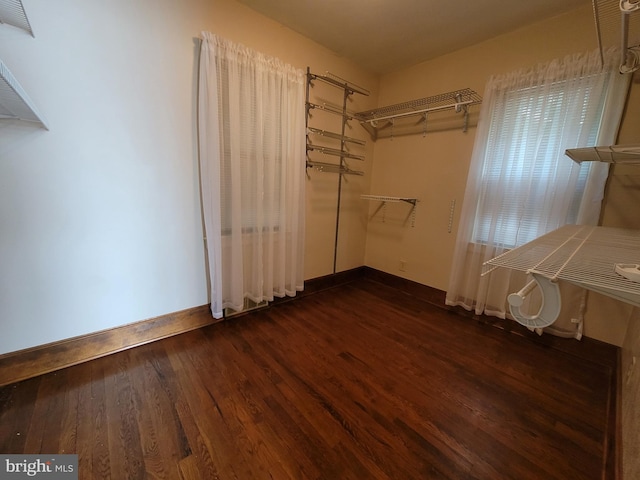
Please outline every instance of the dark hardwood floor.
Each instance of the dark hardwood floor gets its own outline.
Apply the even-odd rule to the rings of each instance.
[[[615,401],[615,369],[608,359],[590,358],[589,344],[572,340],[568,352],[449,312],[373,281],[361,280],[197,330],[1,388],[0,393],[0,453],[79,453],[79,478],[140,479],[144,478],[191,479],[464,479],[571,480],[613,478],[611,459],[611,416]]]

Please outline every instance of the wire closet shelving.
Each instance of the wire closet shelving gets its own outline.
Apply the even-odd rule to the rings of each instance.
[[[354,116],[346,107],[352,95],[356,94],[367,96],[371,93],[368,90],[329,72],[322,74],[313,73],[307,67],[306,104],[306,170],[308,179],[311,180],[310,169],[317,172],[337,174],[337,194],[333,256],[333,274],[337,271],[338,244],[342,197],[343,177],[348,175],[363,176],[363,171],[352,169],[347,161],[355,160],[360,161],[365,161],[364,148],[366,141],[346,135],[346,129]],[[342,102],[340,106],[324,102],[320,103],[311,101],[311,90],[318,81],[336,88],[331,90],[340,94]],[[335,129],[329,130],[310,125],[314,121],[313,114],[316,110],[329,113]],[[357,152],[351,151],[352,146],[356,148]]]
[[[419,117],[425,132],[430,113],[442,112],[448,110],[464,114],[463,130],[465,133],[468,127],[469,107],[481,103],[483,98],[472,89],[466,88],[396,104],[356,113],[355,117],[368,132],[374,141],[379,137],[381,132],[387,129],[392,130],[396,120],[408,117]]]
[[[377,201],[394,203],[403,202],[408,203],[415,206],[419,199],[414,198],[402,197],[389,196],[379,195],[367,195],[363,194],[360,198],[367,200],[373,200]]]
[[[540,327],[547,326],[555,321],[559,312],[561,302],[556,282],[561,280],[636,306],[640,306],[640,230],[580,225],[567,225],[498,256],[483,264],[483,276],[498,268],[502,267],[524,272],[533,276],[534,280],[517,293],[508,296],[511,312],[518,321],[527,326]],[[543,296],[541,311],[533,316],[521,315],[518,309],[524,299],[535,286],[535,281],[542,290]]]
[[[364,200],[377,201],[381,202],[378,207],[373,214],[374,217],[381,209],[384,212],[387,203],[406,203],[411,205],[411,210],[410,214],[411,218],[411,226],[414,227],[415,225],[415,211],[419,200],[416,198],[379,195],[362,194],[360,198]],[[384,216],[383,219],[384,222]]]
[[[34,103],[3,62],[0,59],[0,119],[15,119],[24,121],[37,123],[46,129],[48,129],[43,116],[39,112]]]
[[[21,0],[0,0],[0,24],[4,24],[11,25],[26,31],[32,36],[34,36],[32,28],[25,11]]]
[[[613,145],[611,146],[601,146],[569,149],[565,151],[566,155],[573,160],[578,163],[585,161],[596,161],[614,164],[621,164],[640,165],[640,145]]]
[[[371,93],[366,89],[331,73],[319,74],[312,73],[308,67],[307,72],[306,115],[307,131],[306,148],[307,152],[306,167],[320,172],[339,173],[341,183],[342,175],[350,175],[363,176],[364,172],[352,169],[346,162],[347,159],[365,161],[365,156],[361,154],[350,152],[346,144],[353,144],[361,147],[367,145],[365,141],[345,135],[345,127],[349,120],[353,120],[354,116],[347,111],[347,99],[354,94],[367,96]],[[310,101],[310,88],[316,80],[335,87],[343,92],[343,102],[341,107],[328,104],[319,104]],[[320,110],[341,117],[340,133],[310,126],[309,121],[314,110]],[[332,163],[315,159],[310,157],[309,152],[316,152],[320,154],[339,158],[339,163]],[[316,144],[312,141],[313,137],[329,139],[339,142],[337,148]]]
[[[34,122],[47,129],[46,121],[24,89],[16,79],[6,65],[0,59],[0,119],[15,119],[30,122]],[[24,30],[33,36],[33,32],[21,1],[19,0],[0,0],[0,24],[10,25]]]

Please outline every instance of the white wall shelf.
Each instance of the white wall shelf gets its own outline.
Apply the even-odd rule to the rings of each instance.
[[[307,67],[306,100],[306,170],[307,178],[311,180],[310,169],[320,172],[329,173],[337,173],[337,192],[336,215],[333,257],[333,273],[336,273],[342,196],[343,177],[347,175],[363,176],[365,172],[351,169],[346,160],[354,160],[365,161],[365,155],[349,151],[348,144],[354,145],[358,148],[366,145],[365,141],[345,135],[347,123],[355,117],[346,109],[350,97],[355,94],[367,96],[371,93],[368,90],[329,72],[322,75],[312,73]],[[311,91],[317,81],[323,82],[335,88],[336,100],[341,97],[341,106],[333,105],[326,103],[319,104],[311,102]],[[328,130],[314,127],[311,123],[318,120],[313,118],[312,112],[317,109],[330,113],[334,115],[334,126],[339,128]],[[327,155],[339,158],[338,163],[331,163],[323,161],[317,159],[319,155]],[[323,145],[313,144],[317,137],[324,137],[323,141],[328,141],[333,147]]]
[[[24,30],[32,36],[34,36],[31,26],[25,11],[21,0],[0,0],[0,23],[10,25]]]
[[[373,213],[372,217],[376,216],[382,210],[382,220],[384,223],[386,214],[385,213],[387,203],[407,203],[411,205],[411,210],[410,214],[411,220],[411,227],[415,227],[415,222],[416,208],[419,201],[417,198],[388,196],[382,195],[366,195],[364,194],[359,197],[364,200],[378,201],[381,202],[377,209]]]
[[[425,133],[429,115],[445,111],[453,111],[464,115],[463,132],[467,131],[469,114],[468,107],[481,103],[482,99],[474,90],[467,88],[401,103],[356,113],[355,117],[368,132],[374,141],[384,133],[388,136],[393,136],[393,130],[396,120],[408,117],[421,117],[417,123],[416,133],[420,132]]]
[[[367,200],[375,200],[383,202],[388,202],[392,203],[405,202],[415,206],[419,200],[415,198],[402,197],[398,197],[378,195],[361,195],[361,198]]]
[[[45,119],[38,111],[33,102],[5,64],[0,59],[0,119],[16,119],[29,122],[33,122],[38,124],[48,130]],[[7,24],[24,30],[33,36],[33,32],[21,0],[0,0],[0,24]]]
[[[307,127],[307,133],[338,140],[362,146],[366,145],[366,141],[351,137],[346,136],[341,134],[325,130],[315,128],[311,127]]]
[[[615,145],[611,146],[592,147],[569,149],[564,153],[577,163],[585,161],[596,161],[617,164],[635,164],[640,165],[640,145]]]
[[[311,73],[309,70],[308,75],[308,80],[311,84],[316,79],[334,86],[340,89],[344,90],[350,94],[356,93],[368,96],[370,95],[370,91],[363,87],[357,85],[330,72],[326,72],[325,75]]]
[[[351,169],[348,165],[344,164],[342,165],[325,162],[320,162],[311,160],[307,160],[306,167],[315,169],[319,172],[332,173],[338,173],[342,175],[352,175],[363,176],[365,172]]]
[[[640,230],[580,225],[566,225],[484,263],[482,276],[499,267],[504,267],[531,274],[543,291],[542,309],[552,305],[558,306],[550,309],[557,312],[561,303],[556,282],[561,280],[636,306],[640,306],[640,282],[634,281],[619,273],[621,268],[626,269],[640,261]],[[508,296],[509,305],[518,307],[535,285],[531,282],[519,292]],[[540,319],[536,315],[520,318],[512,311],[516,320],[528,326],[542,327],[554,322],[557,317],[546,319],[542,325],[535,323]]]
[[[44,128],[48,129],[45,119],[39,112],[30,98],[22,87],[14,77],[4,63],[0,60],[0,119],[16,119],[24,121],[37,123]]]
[[[359,160],[365,160],[365,155],[355,154],[348,152],[344,149],[338,149],[327,147],[315,145],[308,143],[307,146],[307,151],[316,151],[326,155],[330,155],[335,156],[352,159]]]

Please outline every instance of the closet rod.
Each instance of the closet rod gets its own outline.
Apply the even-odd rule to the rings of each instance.
[[[454,108],[457,109],[462,106],[470,105],[477,102],[471,101],[464,101],[442,106],[434,107],[418,110],[379,117],[366,120],[359,120],[363,123],[369,123],[374,124],[381,120],[393,119],[403,117],[436,111]]]

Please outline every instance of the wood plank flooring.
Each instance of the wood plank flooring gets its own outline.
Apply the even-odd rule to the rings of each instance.
[[[365,279],[197,330],[8,386],[0,389],[0,453],[78,453],[80,479],[403,479],[466,479],[569,480],[614,478],[607,454],[611,447],[610,414],[615,402],[615,370],[606,359],[585,359],[435,307],[376,282]]]

